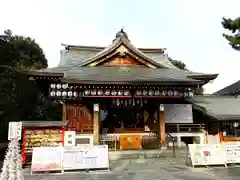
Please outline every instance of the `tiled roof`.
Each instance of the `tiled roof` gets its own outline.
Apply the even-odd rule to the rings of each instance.
[[[239,95],[240,93],[240,81],[238,81],[234,83],[212,94],[215,95]]]
[[[64,120],[65,121],[46,121],[42,120],[44,121],[23,121],[22,123],[23,127],[63,127],[67,125],[68,121]]]
[[[194,96],[190,101],[200,110],[214,118],[220,120],[240,120],[240,98],[238,98],[230,96],[216,96],[210,95],[208,96]]]
[[[94,67],[76,67],[69,70],[64,73],[64,78],[70,80],[88,81],[91,82],[95,81],[98,82],[112,83],[121,82],[169,82],[199,82],[200,84],[200,81],[191,79],[187,77],[187,73],[182,73],[175,69],[159,69],[143,67],[134,66],[126,67],[111,67],[98,66]]]

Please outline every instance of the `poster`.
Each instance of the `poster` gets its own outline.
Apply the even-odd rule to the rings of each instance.
[[[226,155],[224,150],[221,144],[189,144],[189,150],[193,166],[200,165],[225,165]],[[219,158],[220,157],[222,158]]]
[[[108,169],[109,167],[108,147],[107,145],[97,145],[95,146],[87,146],[69,147],[65,147],[63,160],[63,164],[64,170],[68,170],[85,169],[101,169],[105,168]]]
[[[168,123],[193,123],[192,105],[190,104],[164,104],[164,110],[165,122]]]
[[[52,171],[63,171],[63,155],[64,151],[63,147],[38,147],[33,149],[32,159],[31,172]]]

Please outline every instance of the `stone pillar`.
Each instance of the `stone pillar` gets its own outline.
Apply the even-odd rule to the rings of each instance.
[[[159,130],[160,134],[159,132],[160,138],[160,142],[162,146],[165,146],[166,144],[166,138],[165,125],[165,121],[164,110],[164,106],[162,105],[161,104],[158,110],[159,112]]]
[[[99,133],[100,127],[100,113],[99,104],[94,104],[93,109],[93,130],[94,140],[94,144],[96,145],[100,144],[100,133],[99,135],[100,131]]]
[[[62,120],[67,120],[67,105],[64,101],[62,104]]]

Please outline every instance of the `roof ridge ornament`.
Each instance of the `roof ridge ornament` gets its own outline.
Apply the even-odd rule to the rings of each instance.
[[[114,40],[112,41],[114,41],[118,38],[124,37],[125,38],[128,40],[129,40],[128,37],[127,33],[124,31],[124,27],[122,26],[120,30],[120,31],[117,32]]]

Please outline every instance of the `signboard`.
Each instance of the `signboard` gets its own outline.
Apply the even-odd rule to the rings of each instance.
[[[64,153],[63,164],[64,170],[68,170],[85,169],[101,169],[105,168],[108,169],[109,167],[108,147],[107,145],[97,145],[95,146],[88,146],[70,147],[66,147]]]
[[[197,165],[225,165],[226,167],[225,159],[226,161],[226,155],[224,150],[221,145],[222,144],[189,144],[189,149],[190,155],[192,162],[193,167]]]
[[[8,136],[8,140],[17,139],[17,140],[21,140],[22,128],[22,122],[9,122]]]
[[[59,171],[63,172],[63,158],[64,148],[62,147],[36,147],[38,148],[33,148],[32,159],[31,172],[35,172],[52,171]]]
[[[240,163],[240,143],[238,142],[232,142],[230,143],[226,143],[222,144],[223,148],[224,152],[225,150],[226,158],[226,162],[227,164],[234,163]]]
[[[164,110],[165,122],[168,123],[193,123],[193,119],[192,106],[191,104],[164,104]]]
[[[64,134],[64,146],[68,147],[71,146],[75,146],[76,142],[76,131],[65,131]]]

